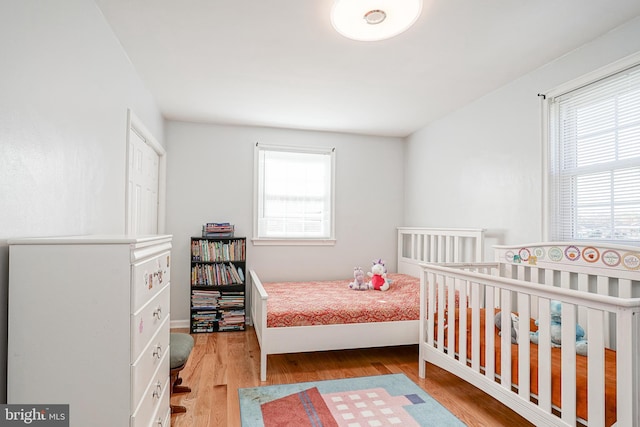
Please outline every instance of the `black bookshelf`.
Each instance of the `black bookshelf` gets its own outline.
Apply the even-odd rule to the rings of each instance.
[[[246,237],[191,237],[190,321],[190,333],[203,333],[229,331],[240,331],[245,329],[245,311],[246,297],[245,293],[246,275]]]

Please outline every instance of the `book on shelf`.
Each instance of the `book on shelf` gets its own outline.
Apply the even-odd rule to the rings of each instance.
[[[218,300],[220,296],[220,291],[200,291],[194,290],[191,296],[192,304],[191,311],[205,311],[207,310],[212,311],[218,309]]]
[[[192,262],[227,262],[229,261],[236,262],[245,260],[246,246],[245,240],[241,239],[230,240],[229,242],[221,241],[210,241],[204,239],[200,240],[192,240],[191,246]]]
[[[218,238],[233,237],[234,233],[234,225],[227,222],[222,223],[207,223],[203,225],[202,230],[202,236],[208,238]]]
[[[196,264],[192,266],[191,277],[191,284],[197,286],[216,286],[239,285],[244,284],[244,276],[241,270],[239,271],[233,263],[218,263],[216,264]]]

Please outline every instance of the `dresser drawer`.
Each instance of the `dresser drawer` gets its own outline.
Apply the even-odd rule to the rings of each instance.
[[[137,312],[133,314],[131,322],[132,351],[131,358],[132,363],[139,358],[141,352],[148,344],[151,339],[156,333],[165,320],[169,318],[170,306],[170,293],[169,286],[165,284],[164,288]]]
[[[161,364],[148,384],[137,406],[131,418],[131,427],[138,427],[142,426],[147,427],[158,421],[153,418],[158,412],[159,408],[163,408],[169,405],[170,392],[169,391],[170,384],[169,369],[169,352],[167,351],[163,356]]]
[[[158,330],[156,335],[152,337],[140,356],[131,367],[132,383],[132,399],[133,403],[132,407],[136,408],[139,404],[149,383],[157,376],[161,373],[168,377],[170,369],[169,365],[170,357],[169,337],[170,323],[167,317]]]
[[[168,386],[167,389],[162,397],[156,413],[152,418],[150,425],[152,427],[169,427],[171,422],[170,393]]]
[[[132,268],[132,312],[136,312],[148,301],[170,282],[170,256],[169,252],[165,252],[147,260],[134,264]]]

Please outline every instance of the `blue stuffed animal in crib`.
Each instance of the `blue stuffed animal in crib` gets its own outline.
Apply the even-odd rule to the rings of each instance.
[[[561,337],[561,311],[562,305],[560,301],[552,300],[550,303],[550,315],[551,323],[550,321],[551,344],[552,347],[561,347],[562,340]],[[585,337],[585,331],[580,325],[576,324],[576,353],[585,356],[587,355],[588,343]],[[530,339],[533,344],[538,344],[539,340],[539,334],[537,330],[536,332],[530,332]],[[536,320],[535,324],[538,325],[538,321]]]

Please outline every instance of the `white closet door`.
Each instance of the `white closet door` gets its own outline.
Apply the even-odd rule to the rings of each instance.
[[[159,154],[131,127],[129,130],[128,159],[128,204],[127,233],[135,235],[158,234],[158,199],[159,177]]]

